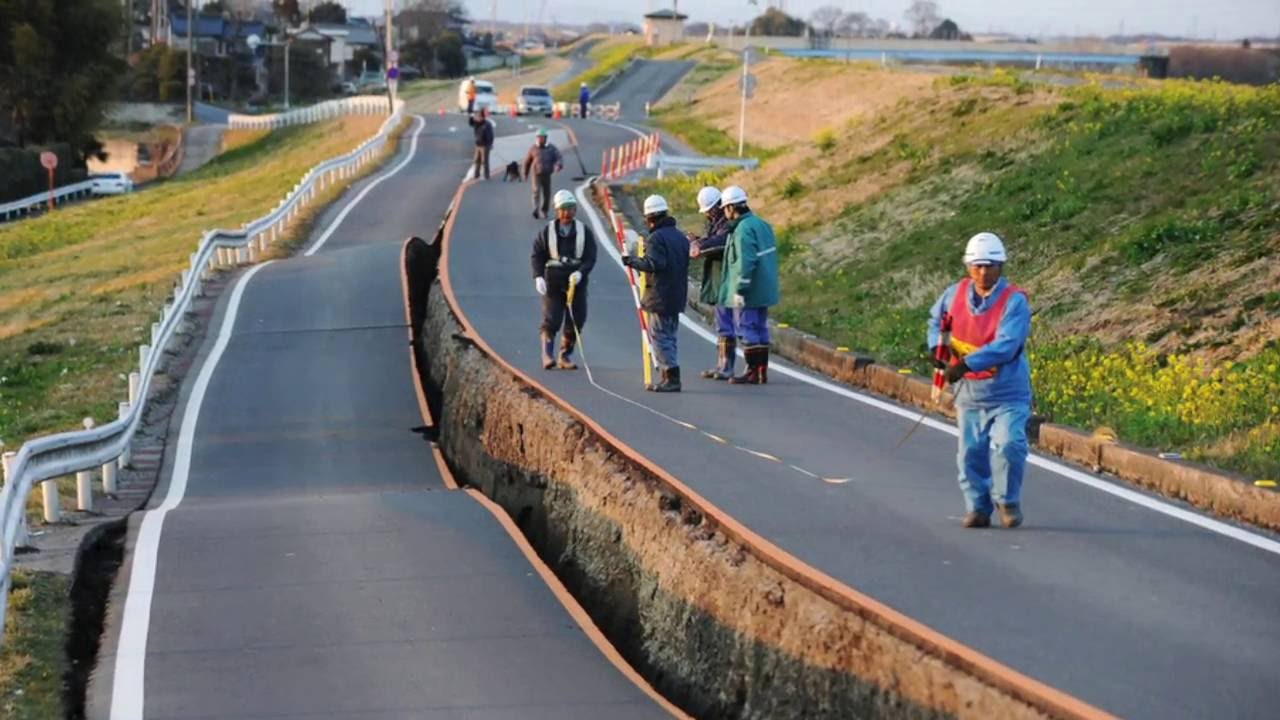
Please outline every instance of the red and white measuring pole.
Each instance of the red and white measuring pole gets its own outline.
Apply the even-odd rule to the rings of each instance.
[[[646,316],[641,308],[640,299],[640,288],[636,273],[631,267],[625,267],[626,272],[641,329],[642,343],[642,353],[644,373],[644,384],[649,385],[653,380],[653,366],[649,330]],[[617,242],[621,252],[625,252],[625,232],[620,214],[614,211],[611,193],[606,185],[603,189],[606,212]]]

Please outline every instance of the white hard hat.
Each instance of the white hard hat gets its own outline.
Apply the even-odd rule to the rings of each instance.
[[[643,207],[643,214],[647,216],[667,212],[669,209],[668,204],[664,197],[657,195],[650,195],[644,200]]]
[[[1002,264],[1007,261],[1007,257],[1003,242],[1000,237],[993,233],[983,232],[975,235],[968,241],[964,255],[964,261],[966,265],[979,265]]]
[[[725,206],[734,205],[747,202],[748,198],[746,192],[739,186],[733,185],[725,188],[722,192],[720,198],[721,204]]]
[[[702,188],[697,195],[698,212],[702,213],[706,213],[719,204],[721,199],[721,193],[717,188],[710,186]]]
[[[577,203],[576,199],[572,193],[567,190],[560,190],[555,193],[553,200],[555,209],[571,206],[576,207]]]

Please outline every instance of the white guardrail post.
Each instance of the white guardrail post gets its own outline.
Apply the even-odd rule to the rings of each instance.
[[[171,302],[166,302],[158,323],[151,327],[150,344],[139,346],[139,370],[128,375],[128,401],[118,403],[118,418],[98,427],[86,418],[85,429],[29,439],[16,453],[3,453],[4,484],[0,492],[0,639],[1,643],[16,547],[27,543],[26,503],[38,484],[42,493],[44,522],[53,524],[62,520],[57,478],[74,474],[77,479],[77,508],[89,512],[93,506],[92,472],[101,467],[104,494],[116,493],[118,470],[131,466],[130,445],[143,419],[144,406],[154,375],[163,362],[166,349],[174,335],[181,331],[187,313],[200,288],[202,277],[213,267],[223,267],[251,256],[256,260],[269,244],[279,240],[289,219],[317,197],[317,187],[327,175],[329,182],[347,176],[370,159],[404,114],[404,103],[400,100],[374,136],[344,155],[322,162],[306,174],[295,190],[270,213],[235,230],[217,230],[204,233],[187,269],[182,271]],[[302,110],[284,118],[280,115],[265,117],[230,115],[228,123],[231,128],[257,128],[327,117],[325,110]],[[378,104],[344,103],[333,103],[334,112],[350,114],[363,107],[380,112],[381,98],[372,98]],[[11,211],[0,205],[0,217]]]

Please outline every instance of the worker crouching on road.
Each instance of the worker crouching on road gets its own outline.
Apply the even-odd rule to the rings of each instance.
[[[557,216],[535,237],[531,259],[536,292],[542,296],[543,319],[541,327],[541,353],[543,368],[577,369],[571,357],[579,333],[587,320],[587,279],[596,262],[596,241],[590,229],[576,218],[577,203],[574,195],[565,189],[555,193],[554,204]],[[559,358],[553,356],[555,335],[563,328]],[[571,306],[568,297],[571,284],[574,289]],[[570,311],[570,317],[566,318],[566,305]]]
[[[771,226],[753,213],[747,204],[747,193],[737,185],[723,189],[720,201],[732,233],[725,249],[723,274],[717,304],[736,310],[739,331],[743,341],[747,368],[745,374],[729,378],[731,384],[766,384],[768,379],[769,346],[768,309],[779,301],[779,277],[775,238]]]
[[[541,128],[536,132],[535,145],[530,148],[523,164],[524,180],[529,180],[531,173],[535,180],[532,184],[533,218],[548,218],[551,201],[551,183],[552,173],[563,169],[563,158],[557,147],[548,141],[548,133],[545,128]]]
[[[989,527],[992,511],[998,509],[1002,524],[1010,529],[1022,523],[1020,496],[1028,451],[1027,424],[1030,417],[1032,397],[1029,362],[1024,348],[1030,332],[1031,312],[1026,293],[1001,276],[1007,257],[1002,240],[994,234],[982,232],[969,240],[964,257],[969,276],[948,288],[931,309],[927,338],[935,362],[944,373],[945,380],[955,385],[957,424],[959,431],[959,480],[967,511],[962,524],[969,528]]]
[[[721,206],[721,193],[717,188],[708,186],[701,189],[697,195],[698,210],[706,217],[705,238],[690,234],[690,257],[703,259],[703,269],[699,297],[700,301],[714,307],[717,336],[718,361],[716,368],[701,372],[701,376],[708,379],[725,380],[732,378],[736,355],[737,327],[734,308],[719,304],[719,291],[722,279],[725,247],[730,233],[729,224]]]
[[[643,213],[650,233],[645,243],[645,256],[638,257],[634,246],[624,247],[622,260],[625,265],[647,275],[644,294],[641,300],[641,308],[646,313],[651,343],[661,374],[661,381],[647,386],[646,390],[657,392],[678,392],[682,389],[677,348],[677,336],[680,315],[687,304],[688,283],[689,240],[677,227],[675,219],[669,215],[668,204],[662,196],[651,195],[643,202]]]

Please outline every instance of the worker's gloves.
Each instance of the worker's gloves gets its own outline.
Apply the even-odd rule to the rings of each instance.
[[[547,284],[545,278],[541,277],[535,277],[535,287],[537,294],[545,296],[547,292]]]
[[[929,359],[933,366],[936,370],[945,371],[948,367],[947,362],[939,358],[939,349],[937,345],[929,349]]]
[[[571,285],[575,286],[580,284],[583,278],[581,271],[575,271],[569,275],[569,280]]]
[[[736,309],[740,309],[745,307],[745,297],[741,294],[735,294],[732,300],[731,307]]]
[[[959,381],[967,373],[971,372],[970,368],[963,361],[949,367],[946,371],[944,377],[947,383],[953,384]]]
[[[622,256],[624,260],[633,256],[638,252],[638,238],[631,237],[625,240],[622,249]]]

